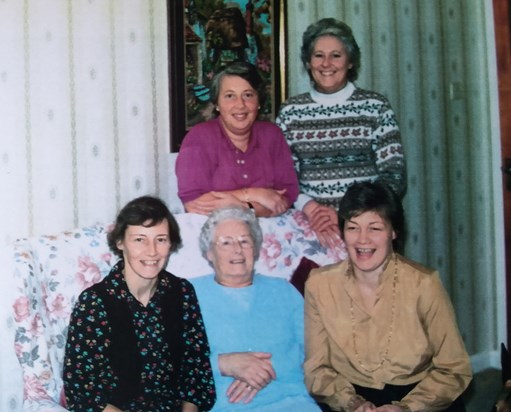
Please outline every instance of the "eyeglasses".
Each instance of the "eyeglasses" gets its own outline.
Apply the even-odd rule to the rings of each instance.
[[[228,236],[224,237],[219,237],[215,243],[219,248],[223,250],[228,251],[234,250],[237,244],[242,249],[253,249],[254,245],[252,238],[247,236],[241,236],[237,238],[238,239]]]

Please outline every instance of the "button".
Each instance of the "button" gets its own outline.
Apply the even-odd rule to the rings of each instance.
[[[244,179],[248,179],[248,175],[246,174],[244,174],[243,177]]]

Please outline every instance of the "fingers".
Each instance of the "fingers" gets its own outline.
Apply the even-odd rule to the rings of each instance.
[[[343,247],[343,243],[339,233],[338,232],[335,227],[330,226],[325,229],[321,231],[314,231],[320,243],[323,247],[334,249],[341,248]]]
[[[226,393],[227,397],[228,395],[229,402],[233,403],[237,403],[242,402],[247,403],[251,402],[253,398],[254,398],[258,391],[256,388],[254,388],[239,380],[235,380],[229,387]]]
[[[338,226],[338,221],[336,213],[333,209],[324,206],[320,206],[315,209],[315,212],[309,215],[308,218],[311,226],[317,230],[321,230],[324,229],[324,226],[331,226],[329,225]]]
[[[376,409],[375,405],[373,403],[369,402],[366,401],[355,410],[354,412],[364,412],[375,411]]]
[[[231,376],[240,381],[244,382],[257,390],[261,389],[277,377],[271,362],[271,354],[264,352],[243,352],[239,353],[224,354],[219,356],[219,366],[222,373],[226,376]]]

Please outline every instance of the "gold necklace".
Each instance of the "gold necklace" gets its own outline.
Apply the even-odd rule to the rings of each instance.
[[[395,317],[396,287],[397,281],[397,257],[398,256],[394,255],[394,268],[395,266],[393,281],[392,301],[391,312],[391,321],[387,341],[386,348],[381,361],[375,368],[367,368],[363,363],[360,358],[357,348],[356,344],[355,323],[353,300],[354,299],[350,298],[350,305],[351,321],[352,331],[353,345],[356,359],[360,366],[367,372],[372,373],[381,368],[383,365],[388,355],[391,341],[393,333],[393,329]]]

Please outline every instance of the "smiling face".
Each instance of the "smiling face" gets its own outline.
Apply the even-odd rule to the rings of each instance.
[[[342,89],[347,84],[347,73],[352,66],[349,56],[343,43],[333,36],[327,35],[318,38],[315,44],[308,67],[310,71],[315,84],[316,89],[320,92],[325,93],[334,93]]]
[[[155,282],[159,273],[163,270],[167,263],[171,246],[169,234],[169,224],[165,218],[163,221],[153,226],[149,227],[134,225],[128,225],[123,239],[117,243],[117,247],[122,251],[125,264],[125,271],[124,275],[128,283],[134,282],[138,285]]]
[[[345,222],[343,235],[349,257],[351,261],[356,275],[380,275],[383,269],[383,266],[387,258],[393,252],[392,241],[396,235],[390,223],[382,218],[379,214],[371,211],[367,211]]]
[[[249,82],[239,76],[231,75],[227,75],[222,78],[219,90],[217,105],[220,116],[220,119],[227,134],[234,144],[239,141],[248,141],[252,126],[258,115],[259,98],[256,90],[251,86]]]
[[[248,225],[242,221],[238,220],[225,220],[217,225],[211,246],[207,254],[208,258],[215,270],[215,278],[219,284],[231,287],[242,287],[250,285],[253,279],[254,257],[254,245]]]

